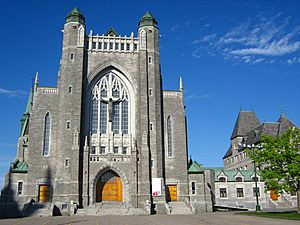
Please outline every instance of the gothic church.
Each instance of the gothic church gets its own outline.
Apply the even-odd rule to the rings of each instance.
[[[111,27],[104,35],[96,35],[91,31],[87,36],[84,15],[75,7],[66,17],[63,31],[62,56],[60,62],[57,87],[49,87],[39,86],[38,75],[31,90],[26,110],[21,121],[21,131],[18,142],[17,158],[10,166],[0,200],[1,216],[24,215],[33,215],[43,208],[52,215],[54,211],[68,215],[76,213],[85,215],[115,212],[119,214],[184,213],[193,213],[212,211],[211,193],[213,178],[209,171],[202,170],[196,162],[188,162],[186,123],[183,88],[181,79],[179,90],[163,91],[160,68],[159,31],[157,22],[148,11],[139,22],[137,35],[121,36]],[[114,206],[117,210],[113,211]]]

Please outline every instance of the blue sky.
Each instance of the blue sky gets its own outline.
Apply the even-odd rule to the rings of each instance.
[[[179,76],[182,76],[185,90],[185,103],[187,107],[189,153],[194,159],[208,166],[223,166],[222,159],[229,145],[229,139],[239,110],[254,110],[261,121],[276,121],[282,110],[296,125],[300,126],[300,13],[300,2],[296,0],[273,1],[223,1],[219,0],[201,1],[119,1],[66,1],[2,0],[0,4],[1,11],[0,24],[1,30],[0,41],[1,45],[0,58],[1,65],[0,88],[0,125],[0,186],[4,175],[16,154],[16,145],[19,132],[19,121],[25,108],[28,95],[34,75],[38,71],[40,75],[40,85],[55,86],[61,53],[62,30],[65,16],[77,5],[86,17],[87,33],[91,28],[95,33],[104,34],[111,25],[122,35],[129,35],[132,31],[136,34],[138,21],[145,11],[150,11],[159,22],[163,89],[179,89]]]

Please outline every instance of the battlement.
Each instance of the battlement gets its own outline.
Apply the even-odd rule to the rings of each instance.
[[[92,35],[92,31],[88,37],[87,45],[87,50],[93,52],[99,52],[97,51],[106,52],[118,52],[133,53],[137,53],[139,50],[139,39],[134,37],[133,31],[130,37],[124,36],[116,36],[96,35]]]
[[[43,94],[58,94],[58,90],[57,87],[38,87],[38,90]]]

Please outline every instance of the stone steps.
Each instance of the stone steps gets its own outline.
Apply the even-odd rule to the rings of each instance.
[[[190,208],[189,208],[185,202],[169,202],[168,204],[170,212],[169,214],[172,215],[182,215],[193,214]]]

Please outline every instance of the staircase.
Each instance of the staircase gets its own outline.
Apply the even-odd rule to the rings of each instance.
[[[191,210],[185,202],[177,202],[173,201],[175,202],[170,202],[168,203],[169,213],[171,215],[180,215],[189,214],[193,214]]]
[[[23,209],[22,212],[22,217],[32,216],[41,217],[45,217],[52,216],[52,214],[53,208],[51,203],[41,203],[31,202],[27,204],[26,204]]]

